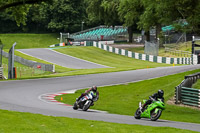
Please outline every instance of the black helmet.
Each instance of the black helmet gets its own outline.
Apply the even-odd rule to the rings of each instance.
[[[163,97],[164,93],[164,91],[162,90],[158,90],[158,95],[161,97]]]
[[[96,92],[97,91],[97,87],[95,86],[93,86],[92,89],[92,91]]]

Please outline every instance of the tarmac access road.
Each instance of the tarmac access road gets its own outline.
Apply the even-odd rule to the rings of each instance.
[[[167,75],[183,72],[200,68],[200,65],[189,65],[185,66],[164,67],[127,71],[108,73],[97,74],[83,75],[72,76],[53,78],[36,79],[24,80],[2,81],[0,83],[0,107],[1,109],[17,111],[22,112],[27,112],[55,116],[60,116],[74,118],[78,118],[82,119],[103,121],[110,122],[118,123],[131,124],[145,125],[158,127],[171,127],[190,130],[195,131],[200,131],[200,124],[189,123],[181,122],[177,122],[164,120],[160,120],[153,122],[147,119],[136,120],[133,116],[111,114],[101,111],[89,110],[86,112],[79,110],[73,110],[72,107],[59,105],[54,102],[50,102],[46,101],[41,96],[44,94],[53,94],[70,90],[75,90],[90,87],[94,85],[99,86],[106,86],[110,85],[121,84],[131,82],[136,82],[141,80],[150,79]]]
[[[64,67],[78,69],[84,69],[101,68],[108,68],[108,66],[106,66],[98,64],[88,61],[80,59],[75,57],[60,53],[56,51],[52,50],[48,48],[36,48],[34,49],[18,49],[17,51],[21,52],[27,55],[38,58],[39,59],[46,60],[44,61],[50,62],[54,64],[56,64]]]

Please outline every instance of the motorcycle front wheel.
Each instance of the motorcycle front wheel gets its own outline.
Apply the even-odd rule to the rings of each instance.
[[[149,118],[153,121],[157,121],[155,120],[159,119],[160,115],[161,117],[162,111],[160,110],[158,110],[156,114],[155,112],[155,108],[151,113],[151,118]]]
[[[92,102],[92,100],[91,102],[90,100],[86,102],[83,107],[83,111],[87,111],[89,108]]]
[[[141,112],[140,108],[138,108],[135,113],[134,117],[136,118],[134,119],[141,119],[140,115],[141,117]]]

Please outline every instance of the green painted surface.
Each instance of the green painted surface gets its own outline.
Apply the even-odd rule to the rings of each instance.
[[[142,54],[139,53],[139,59],[142,60]]]
[[[101,49],[104,49],[104,45],[102,43],[101,45]]]
[[[196,97],[183,96],[180,98],[184,99],[188,99],[196,101],[200,102],[199,99],[200,101],[200,98]]]
[[[173,64],[174,62],[174,58],[170,58],[170,64]]]
[[[153,62],[157,62],[157,56],[153,56]]]
[[[181,93],[182,96],[186,96],[191,97],[191,95],[194,99],[194,97],[198,98],[199,96],[200,95],[196,95],[188,93]]]
[[[183,104],[188,105],[194,106],[198,106],[198,104],[196,104],[188,102],[183,102]]]
[[[182,99],[183,102],[187,102],[193,104],[199,104],[199,101],[197,101],[189,99]]]
[[[128,50],[125,50],[125,56],[128,56]]]
[[[132,58],[135,58],[135,54],[136,53],[132,52]]]
[[[193,91],[200,92],[200,90],[198,89],[185,87],[182,87],[182,91],[183,90]]]
[[[115,53],[115,49],[116,48],[112,47],[112,52]]]
[[[107,51],[109,51],[109,46],[105,46],[107,47]]]
[[[149,61],[149,55],[146,55],[146,60]]]
[[[180,58],[177,58],[177,64],[180,64]]]
[[[166,63],[166,57],[162,57],[162,63]]]
[[[121,55],[122,52],[121,51],[123,50],[119,49],[119,53],[117,54]]]

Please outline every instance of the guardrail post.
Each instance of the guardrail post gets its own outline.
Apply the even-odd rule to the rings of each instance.
[[[175,87],[175,104],[178,104],[178,87]]]
[[[16,41],[12,46],[9,51],[8,65],[8,79],[13,79],[14,78],[14,74],[13,70],[14,66],[14,48],[16,45]]]

